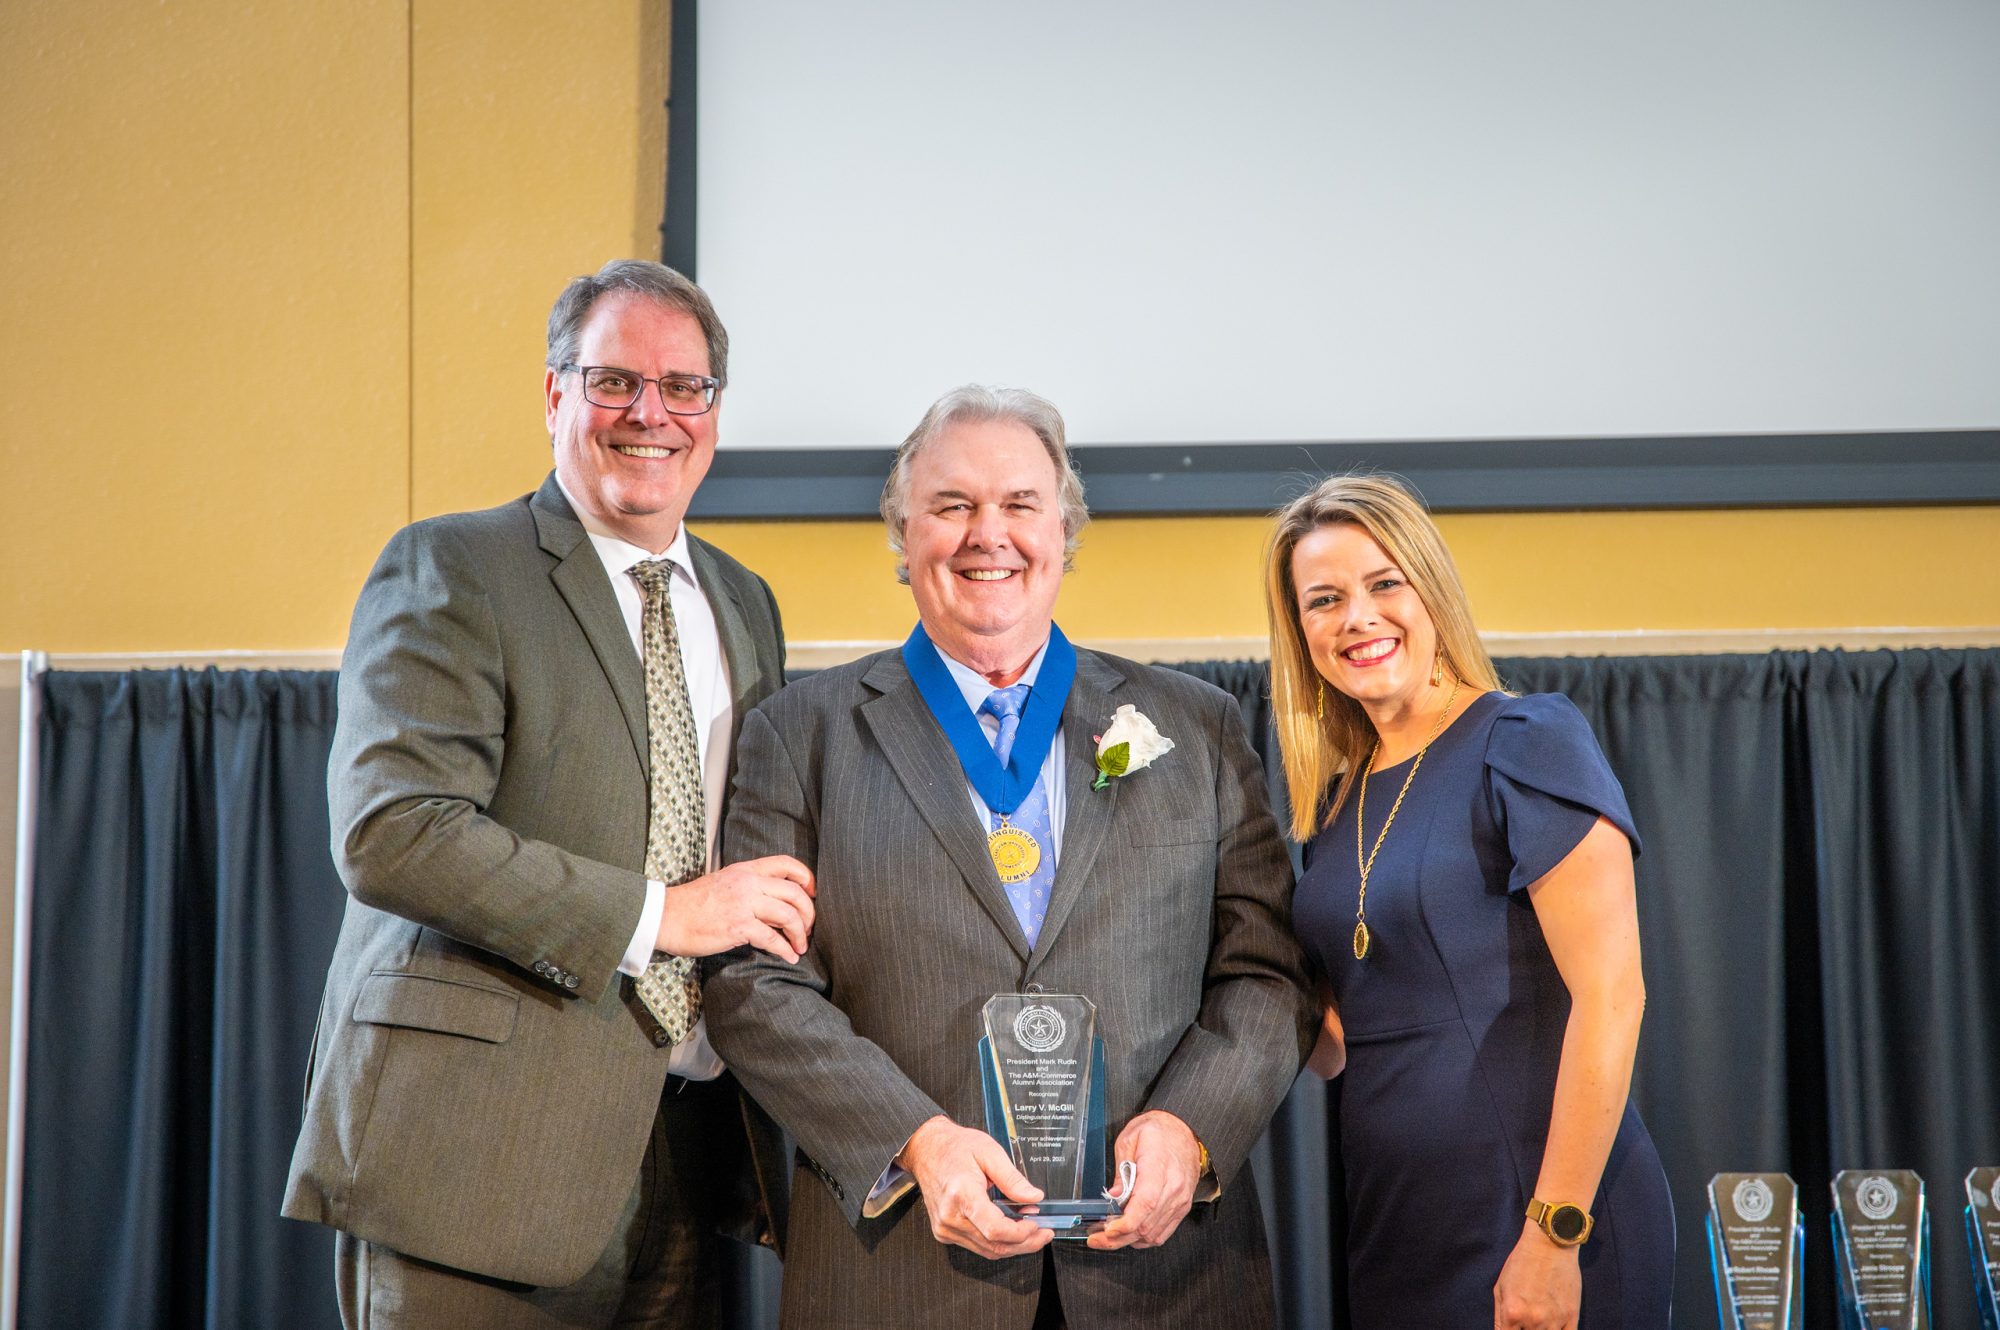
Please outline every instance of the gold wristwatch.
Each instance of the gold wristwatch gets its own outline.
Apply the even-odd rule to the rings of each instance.
[[[1579,1246],[1587,1239],[1594,1225],[1594,1219],[1588,1212],[1573,1204],[1549,1202],[1532,1197],[1526,1209],[1526,1217],[1537,1225],[1555,1245],[1567,1248]]]

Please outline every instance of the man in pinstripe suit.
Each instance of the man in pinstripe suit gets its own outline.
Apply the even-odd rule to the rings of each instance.
[[[791,854],[816,873],[815,936],[796,967],[740,949],[713,967],[704,994],[712,1038],[745,1086],[799,1140],[801,1168],[790,1223],[783,1316],[785,1326],[1262,1326],[1273,1318],[1265,1242],[1246,1158],[1309,1048],[1316,1018],[1287,920],[1292,877],[1234,701],[1191,677],[1069,647],[1053,620],[1054,602],[1086,511],[1054,406],[1027,392],[966,387],[937,402],[898,452],[882,507],[922,622],[905,647],[826,671],[769,699],[746,718],[725,842],[729,858]],[[1095,1003],[1107,1055],[1107,1115],[1116,1159],[1137,1165],[1126,1210],[1086,1242],[1050,1242],[1049,1231],[1007,1216],[988,1198],[990,1186],[1023,1203],[1040,1197],[984,1131],[976,1049],[982,1005],[995,993],[1082,993]],[[1152,764],[1095,788],[1094,737],[1130,704],[1174,744]],[[1035,866],[1002,882],[995,843],[1012,835]]]
[[[349,1330],[572,1330],[584,1326],[715,1327],[726,1266],[717,1229],[782,1237],[784,1200],[778,1132],[748,1106],[703,1036],[682,960],[749,943],[788,958],[804,947],[811,920],[810,873],[784,859],[711,869],[737,720],[783,682],[778,607],[763,579],[685,530],[682,519],[714,456],[728,338],[705,292],[661,264],[624,259],[570,282],[551,310],[543,384],[555,471],[534,494],[484,512],[438,516],[393,537],[362,590],[343,661],[328,792],[335,854],[350,899],[329,973],[283,1214],[338,1228],[335,1280]],[[678,981],[675,1009],[662,1012],[646,998],[647,980],[663,971]],[[653,851],[669,839],[681,846],[678,861]]]

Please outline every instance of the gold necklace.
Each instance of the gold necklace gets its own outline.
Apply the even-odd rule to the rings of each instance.
[[[1356,845],[1360,887],[1352,949],[1356,960],[1365,959],[1370,950],[1371,935],[1365,920],[1365,903],[1369,875],[1372,865],[1430,747],[1443,729],[1463,682],[1455,678],[1451,692],[1429,736],[1418,752],[1372,848],[1363,857],[1366,788],[1381,746],[1379,739],[1371,751],[1367,767],[1361,779],[1356,821]]]

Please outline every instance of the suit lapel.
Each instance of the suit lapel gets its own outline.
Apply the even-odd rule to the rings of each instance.
[[[642,771],[648,768],[648,752],[642,668],[602,562],[551,474],[529,503],[542,549],[558,560],[550,578],[582,629],[623,713]]]
[[[1050,902],[1028,969],[1029,975],[1046,956],[1089,881],[1112,823],[1121,785],[1116,780],[1100,791],[1090,788],[1096,776],[1094,736],[1103,732],[1117,705],[1111,693],[1124,682],[1123,676],[1094,653],[1078,650],[1078,670],[1063,715],[1067,791],[1062,845]]]
[[[881,695],[863,704],[861,713],[895,774],[979,901],[1020,959],[1028,959],[1028,944],[994,868],[967,793],[961,765],[896,652],[883,653],[862,680]]]

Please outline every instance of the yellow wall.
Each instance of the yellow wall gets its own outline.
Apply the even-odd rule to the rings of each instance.
[[[655,255],[663,176],[667,0],[599,0],[555,6],[524,0],[315,0],[279,6],[15,0],[0,6],[0,255],[0,349],[18,387],[0,426],[10,519],[0,525],[0,651],[299,650],[339,646],[355,590],[385,537],[409,517],[496,502],[532,488],[548,465],[539,401],[543,318],[562,281],[617,254]],[[2000,626],[2000,508],[1920,510],[1462,516],[1445,521],[1485,628],[1504,631]],[[1256,636],[1259,520],[1110,518],[1092,526],[1062,613],[1081,639]],[[899,637],[910,616],[874,523],[711,523],[702,529],[772,577],[797,640]],[[909,423],[884,421],[885,444]]]
[[[1709,631],[1874,627],[1991,627],[2000,624],[2000,508],[1446,515],[1440,519],[1483,631],[1508,633],[1655,630]],[[1091,639],[1253,637],[1265,632],[1260,583],[1266,524],[1262,518],[1107,518],[1091,523],[1059,610],[1072,635]],[[879,523],[710,523],[697,529],[773,578],[791,638],[813,641],[894,639],[909,631],[909,593],[896,585]]]
[[[0,171],[8,195],[0,210],[0,350],[18,385],[0,432],[0,459],[13,503],[0,532],[0,650],[108,651],[338,647],[359,582],[389,533],[416,515],[497,502],[534,486],[549,463],[539,401],[544,316],[561,283],[617,254],[657,254],[665,136],[666,0],[600,0],[554,6],[527,0],[327,0],[283,6],[9,0],[0,13]],[[109,387],[64,399],[79,364]]]
[[[668,0],[551,4],[536,0],[416,0],[413,30],[411,277],[414,342],[410,507],[415,516],[490,506],[535,488],[551,463],[540,392],[547,312],[566,280],[617,256],[658,257],[665,171]]]
[[[246,6],[12,0],[0,8],[0,249],[7,267],[0,308],[0,358],[15,385],[3,421],[8,517],[0,532],[0,647],[75,650],[212,643],[248,646],[337,642],[357,573],[407,507],[409,372],[408,40],[402,5],[350,2],[265,11]]]

